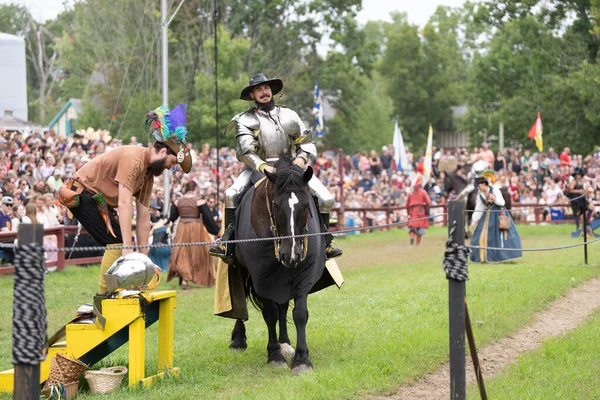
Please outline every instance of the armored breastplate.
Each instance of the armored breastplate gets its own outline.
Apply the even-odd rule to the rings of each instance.
[[[264,112],[256,112],[260,125],[260,131],[258,136],[258,140],[260,144],[257,154],[264,160],[278,158],[281,154],[291,156],[290,150],[291,148],[290,138],[284,130],[283,126],[279,120],[279,116],[276,110],[271,111],[271,115]]]

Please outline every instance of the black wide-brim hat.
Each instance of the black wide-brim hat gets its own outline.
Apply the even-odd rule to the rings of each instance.
[[[476,178],[475,184],[476,186],[480,184],[480,183],[484,183],[489,186],[489,182],[487,178],[483,176],[480,176]]]
[[[573,172],[572,175],[574,177],[578,174],[579,174],[583,177],[585,174],[582,168],[580,167],[576,167]]]
[[[250,79],[247,87],[243,89],[240,95],[240,99],[250,101],[254,100],[250,96],[252,89],[257,86],[263,84],[267,84],[271,87],[272,95],[274,96],[280,92],[283,88],[283,81],[277,78],[273,79],[268,79],[264,73],[256,74]]]

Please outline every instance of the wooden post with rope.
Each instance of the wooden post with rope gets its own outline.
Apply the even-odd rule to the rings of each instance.
[[[449,297],[449,332],[450,374],[451,400],[464,400],[466,396],[465,348],[465,329],[466,325],[465,306],[465,301],[466,293],[465,282],[453,279],[448,279]],[[465,232],[465,200],[452,200],[448,202],[448,229],[450,233],[453,226],[453,222],[456,221],[455,229],[453,235],[453,241],[460,246],[464,246]]]
[[[29,251],[22,249],[15,249],[15,276],[13,308],[13,352],[14,374],[14,400],[31,400],[40,398],[40,362],[43,357],[44,338],[47,333],[45,329],[47,323],[44,296],[44,282],[45,268],[42,250],[36,254],[21,254]],[[41,248],[43,241],[44,233],[43,224],[20,224],[18,228],[18,240],[19,246],[32,245]],[[20,321],[25,314],[29,317],[27,321]]]

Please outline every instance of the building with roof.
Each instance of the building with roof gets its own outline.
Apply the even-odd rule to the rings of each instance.
[[[4,109],[4,115],[0,116],[0,132],[14,132],[16,131],[24,133],[28,135],[32,133],[40,133],[43,129],[43,127],[31,122],[23,120],[14,116],[12,110]]]
[[[67,102],[49,124],[48,128],[56,133],[60,137],[69,137],[76,133],[77,121],[82,111],[82,104],[81,99],[70,98]]]
[[[24,38],[5,33],[0,33],[0,94],[0,116],[4,115],[6,110],[10,110],[12,115],[23,122],[28,120],[27,86],[26,69],[26,61],[25,42]]]

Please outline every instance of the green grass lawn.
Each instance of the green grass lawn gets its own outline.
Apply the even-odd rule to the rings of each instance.
[[[149,389],[121,391],[102,397],[106,399],[281,399],[349,399],[395,392],[397,387],[436,369],[448,358],[448,286],[442,267],[446,228],[430,228],[421,247],[409,247],[407,231],[403,230],[357,235],[338,240],[345,254],[338,262],[346,280],[341,290],[329,288],[309,297],[310,316],[307,333],[311,359],[315,367],[313,374],[292,377],[289,370],[276,370],[266,365],[266,328],[261,316],[253,309],[247,324],[248,348],[244,353],[231,353],[228,348],[233,321],[212,316],[214,289],[194,289],[178,293],[175,326],[175,366],[182,368],[180,377],[166,379]],[[590,265],[583,265],[583,247],[551,252],[528,252],[516,263],[497,265],[470,264],[467,297],[478,347],[508,335],[526,325],[535,313],[566,292],[569,288],[599,275],[600,245],[594,244],[589,249]],[[46,281],[46,292],[50,334],[71,317],[79,305],[90,301],[96,290],[98,268],[69,267],[64,272],[48,274]],[[578,242],[570,237],[571,226],[518,226],[525,248],[559,246]],[[11,368],[12,277],[0,277],[0,300],[5,306],[0,311],[0,369]],[[156,325],[148,329],[146,363],[148,373],[156,372]],[[127,345],[100,363],[106,366],[127,364]],[[588,365],[582,363],[564,364],[573,370],[571,376],[582,376]],[[160,289],[178,289],[176,281],[161,284]],[[533,381],[522,384],[530,388],[546,384]],[[499,381],[498,390],[510,390]],[[519,396],[506,398],[537,398],[537,396]],[[81,392],[80,399],[93,397]],[[296,333],[292,328],[292,343]]]
[[[600,361],[598,357],[600,353],[600,315],[598,311],[587,323],[566,336],[549,339],[545,341],[540,349],[532,353],[523,355],[502,374],[491,380],[486,380],[486,390],[490,399],[520,400],[525,399],[564,400],[583,400],[600,398]],[[471,385],[468,395],[468,399],[475,400],[480,398],[476,385]]]

